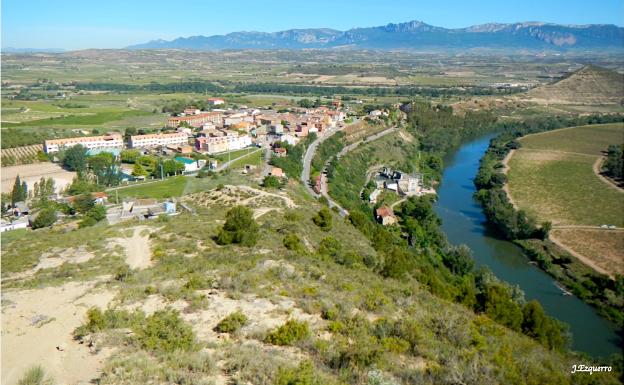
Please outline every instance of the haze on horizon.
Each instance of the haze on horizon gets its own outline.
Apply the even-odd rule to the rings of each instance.
[[[623,25],[624,2],[617,0],[605,0],[598,2],[555,0],[546,2],[535,0],[516,0],[504,2],[493,0],[482,1],[476,4],[455,0],[415,4],[411,0],[388,0],[381,7],[378,2],[367,0],[338,2],[326,0],[307,2],[295,2],[284,0],[272,0],[269,4],[239,0],[214,3],[196,0],[179,1],[174,3],[162,0],[151,1],[147,7],[145,3],[114,0],[99,3],[64,0],[53,2],[41,1],[2,0],[2,47],[29,48],[58,48],[70,50],[93,48],[119,48],[156,39],[172,39],[197,35],[207,36],[240,31],[253,31],[272,32],[296,28],[331,28],[341,30],[417,20],[439,27],[458,28],[493,22],[502,23],[533,21],[561,24],[608,24]]]

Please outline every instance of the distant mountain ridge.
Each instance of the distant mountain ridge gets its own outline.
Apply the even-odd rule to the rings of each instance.
[[[182,37],[168,41],[161,39],[126,47],[128,49],[180,49],[203,50],[238,49],[296,49],[315,48],[396,49],[472,49],[476,48],[541,50],[602,49],[624,50],[624,28],[613,25],[600,24],[586,25],[564,25],[535,22],[514,23],[510,24],[492,23],[477,25],[465,28],[449,29],[430,25],[423,22],[414,20],[409,22],[374,27],[354,28],[344,31],[325,28],[293,29],[271,33],[265,32],[235,32],[223,35]]]

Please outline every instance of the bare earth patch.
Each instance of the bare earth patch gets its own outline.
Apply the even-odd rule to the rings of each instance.
[[[21,181],[26,181],[29,191],[33,190],[34,183],[39,181],[41,177],[54,178],[56,191],[60,191],[69,185],[77,174],[74,172],[66,171],[57,164],[53,163],[39,163],[35,164],[30,164],[6,167],[2,167],[1,178],[1,189],[2,193],[10,193],[16,178],[19,174]]]
[[[22,279],[31,277],[40,270],[45,269],[58,267],[65,263],[80,264],[88,261],[95,257],[91,252],[87,251],[84,246],[81,246],[76,249],[72,248],[64,249],[66,250],[54,249],[47,253],[42,254],[38,264],[32,269],[11,275],[1,280],[4,282],[10,280]]]
[[[567,229],[552,229],[550,236],[551,240],[559,245],[586,264],[598,271],[613,277],[617,274],[624,274],[624,231],[620,230],[590,229],[582,228],[571,228]]]
[[[71,282],[59,287],[51,287],[33,290],[5,290],[2,294],[2,384],[15,385],[27,369],[34,365],[41,365],[48,374],[53,377],[56,384],[90,384],[92,379],[99,377],[99,371],[103,362],[110,354],[110,350],[105,349],[96,354],[85,345],[73,340],[72,331],[83,323],[87,309],[92,306],[104,307],[114,298],[114,293],[93,288],[97,281],[89,282]]]
[[[133,228],[133,234],[131,237],[123,238],[116,238],[112,240],[113,247],[116,245],[122,246],[126,255],[126,262],[131,269],[144,269],[150,267],[152,264],[149,238],[150,228],[146,226],[141,226]]]

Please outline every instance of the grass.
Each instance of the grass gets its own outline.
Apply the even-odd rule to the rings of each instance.
[[[174,176],[161,181],[153,181],[141,183],[135,186],[120,188],[118,188],[116,194],[119,198],[120,201],[125,198],[156,198],[161,199],[181,196],[184,190],[187,180],[191,177],[179,176]],[[112,195],[115,194],[112,190],[108,192]]]
[[[128,110],[126,111],[119,111],[113,112],[111,111],[101,112],[85,115],[73,115],[26,121],[18,123],[3,123],[3,127],[21,127],[44,126],[90,125],[98,125],[109,122],[122,120],[126,118],[151,115],[151,113],[143,110]]]
[[[593,165],[602,151],[610,144],[621,142],[624,125],[613,125],[587,126],[558,130],[547,133],[527,136],[521,139],[523,147],[515,152],[509,162],[508,180],[511,196],[518,206],[542,221],[550,220],[556,225],[592,225],[613,224],[619,226],[624,226],[624,201],[621,194],[599,178],[593,171]]]

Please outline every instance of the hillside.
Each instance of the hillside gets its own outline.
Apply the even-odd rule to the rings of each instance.
[[[533,89],[528,92],[528,96],[536,102],[554,104],[575,104],[590,105],[621,104],[624,100],[624,75],[620,73],[607,69],[589,65],[552,84],[546,85]]]
[[[428,50],[447,49],[455,49],[459,50],[481,48],[505,50],[514,49],[542,50],[593,49],[607,49],[622,50],[622,41],[624,37],[624,29],[613,25],[562,25],[533,22],[505,24],[494,23],[455,29],[437,27],[415,20],[409,22],[341,31],[326,28],[308,29],[295,29],[270,33],[264,32],[235,32],[224,35],[181,37],[170,41],[160,39],[127,47],[131,49],[182,49],[205,50],[238,49],[290,49],[323,48],[406,49],[424,49]]]
[[[423,270],[422,277],[385,278],[380,272],[390,262],[354,227],[335,214],[330,214],[331,232],[311,220],[322,206],[305,196],[300,185],[292,185],[269,196],[252,187],[229,187],[193,194],[184,198],[197,212],[148,223],[129,222],[121,226],[99,225],[68,232],[59,228],[29,233],[27,244],[18,232],[2,238],[3,348],[13,353],[3,359],[2,383],[14,383],[30,365],[39,364],[60,383],[85,383],[92,380],[103,384],[149,383],[360,384],[455,383],[476,384],[573,383],[569,370],[578,357],[548,349],[537,342],[453,301],[442,282],[420,283],[422,279],[436,279],[437,272]],[[256,246],[220,245],[214,241],[230,207],[243,201],[253,209],[260,227]],[[600,383],[618,383],[611,374],[595,373],[593,379]],[[66,245],[84,245],[66,250]],[[134,271],[125,267],[133,261]]]

